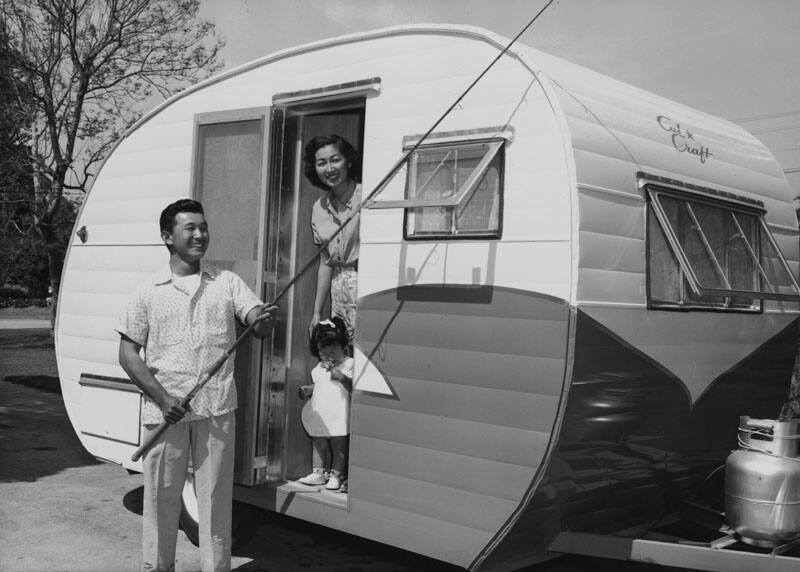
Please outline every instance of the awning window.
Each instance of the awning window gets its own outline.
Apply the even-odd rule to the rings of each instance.
[[[759,310],[762,299],[781,300],[800,300],[800,288],[767,227],[761,210],[718,200],[648,185],[649,207],[649,302],[656,305],[705,306]]]

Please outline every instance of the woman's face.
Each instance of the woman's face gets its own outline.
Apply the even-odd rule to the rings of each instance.
[[[318,177],[322,182],[331,187],[336,187],[349,179],[349,165],[345,157],[334,144],[330,144],[318,149],[315,154],[315,166]]]

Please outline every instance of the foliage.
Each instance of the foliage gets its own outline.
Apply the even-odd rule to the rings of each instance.
[[[65,238],[59,230],[59,213],[70,210],[64,192],[85,193],[98,165],[129,126],[139,118],[152,95],[167,96],[210,75],[223,65],[217,58],[223,43],[214,36],[214,24],[198,18],[199,0],[0,0],[0,104],[4,109],[0,131],[10,128],[6,142],[14,152],[3,166],[0,188],[3,196],[2,227],[7,236],[13,229],[21,238],[36,234],[47,256],[50,281],[55,284],[60,273],[59,244]],[[23,239],[19,248],[31,247]]]
[[[8,298],[0,297],[0,308],[20,308],[41,307],[45,307],[47,304],[46,300],[42,298]]]

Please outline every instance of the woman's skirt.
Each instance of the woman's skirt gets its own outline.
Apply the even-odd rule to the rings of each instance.
[[[352,346],[355,327],[357,300],[357,271],[354,267],[338,266],[334,266],[333,270],[331,286],[331,315],[341,317],[346,324],[349,341]]]

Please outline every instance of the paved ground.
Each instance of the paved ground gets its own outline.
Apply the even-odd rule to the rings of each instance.
[[[5,319],[0,319],[0,329],[41,329],[50,327],[50,321],[47,319],[15,318],[9,318]]]
[[[0,308],[0,329],[37,329],[50,328],[51,309],[46,307],[29,307],[27,308]]]

